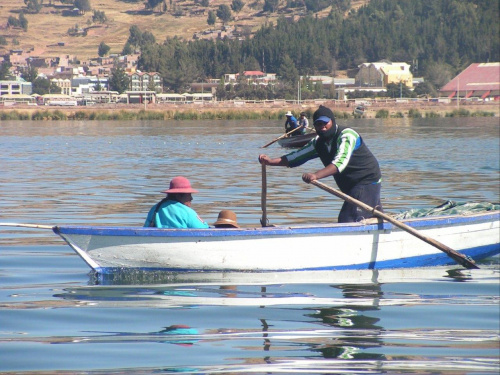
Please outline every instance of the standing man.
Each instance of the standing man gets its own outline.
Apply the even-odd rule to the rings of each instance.
[[[301,176],[304,182],[309,183],[314,180],[318,180],[329,176],[333,176],[340,190],[350,196],[382,211],[382,207],[380,199],[381,187],[381,172],[377,160],[368,148],[360,135],[351,128],[339,126],[336,122],[333,112],[325,106],[320,106],[313,115],[313,121],[317,136],[301,149],[278,158],[271,158],[264,154],[259,155],[259,163],[267,165],[276,166],[297,167],[314,158],[320,158],[325,167],[312,173],[305,173]],[[345,201],[338,217],[338,223],[355,222],[375,216],[370,211],[366,211],[351,203]]]
[[[200,229],[209,228],[209,225],[201,219],[191,207],[191,203],[193,199],[192,194],[199,192],[192,188],[188,179],[182,176],[177,176],[171,180],[169,189],[163,192],[167,194],[165,198],[151,208],[147,216],[144,227],[171,228],[196,228]]]

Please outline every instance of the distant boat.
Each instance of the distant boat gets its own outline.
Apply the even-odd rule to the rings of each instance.
[[[293,136],[286,137],[279,140],[278,139],[278,144],[283,147],[288,148],[298,148],[303,146],[306,144],[318,134],[314,133],[308,133],[303,135]]]
[[[354,114],[359,116],[363,116],[366,110],[366,109],[363,105],[359,105],[357,106],[356,106],[353,112]]]

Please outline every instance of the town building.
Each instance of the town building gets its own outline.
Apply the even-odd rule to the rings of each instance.
[[[440,90],[440,94],[449,98],[457,97],[462,98],[473,98],[487,100],[500,100],[500,62],[493,62],[491,63],[473,63],[444,86]]]
[[[355,77],[355,86],[362,87],[385,87],[389,84],[403,84],[410,88],[413,88],[413,75],[410,70],[410,65],[403,62],[391,62],[387,60],[373,63],[364,63],[359,65],[359,70]]]
[[[53,83],[61,89],[60,93],[66,95],[71,95],[72,90],[71,89],[72,85],[71,84],[71,80],[67,78],[66,79],[60,78],[55,78],[50,80],[52,84]]]
[[[245,81],[247,83],[253,83],[266,85],[268,84],[272,84],[276,82],[276,73],[265,73],[261,71],[244,71],[242,77],[240,77],[240,73],[233,73],[224,75],[224,84],[232,84],[236,83],[241,80]]]
[[[160,74],[156,72],[145,72],[135,71],[137,72],[128,73],[130,80],[129,87],[131,91],[153,91],[157,93],[161,93],[163,91],[162,86],[162,80]]]
[[[0,81],[0,96],[5,95],[12,95],[19,94],[32,95],[32,82],[26,82],[22,77],[16,77],[16,80],[6,80]]]

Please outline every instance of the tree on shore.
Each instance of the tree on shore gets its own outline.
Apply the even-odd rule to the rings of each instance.
[[[216,23],[216,19],[217,19],[214,11],[210,10],[208,13],[207,22],[208,25],[212,26]]]
[[[241,11],[245,4],[242,0],[232,0],[231,6],[231,10],[237,13]]]
[[[230,20],[232,16],[231,11],[231,10],[228,5],[224,4],[223,4],[221,5],[220,5],[216,12],[217,17],[224,23],[222,24],[224,24]]]
[[[34,82],[38,75],[38,69],[31,64],[28,64],[27,67],[23,68],[21,68],[21,76],[25,81],[30,82]]]
[[[103,24],[107,22],[107,16],[106,16],[104,11],[95,10],[93,11],[92,22],[96,23],[100,23]]]
[[[24,0],[25,5],[26,3],[28,13],[32,13],[36,14],[39,13],[42,7],[42,4],[43,0]]]
[[[111,74],[109,82],[110,90],[116,91],[120,93],[120,94],[127,90],[129,87],[130,80],[124,69],[118,66],[116,66],[111,69]]]
[[[74,6],[78,8],[81,11],[85,13],[86,12],[91,10],[90,0],[75,0],[74,2]]]
[[[8,77],[10,73],[9,69],[11,66],[10,62],[4,61],[0,64],[0,80],[4,80]]]
[[[106,56],[109,52],[110,51],[110,47],[103,42],[102,40],[98,48],[98,56],[102,57]]]
[[[152,9],[150,10],[154,11],[156,7],[164,2],[164,0],[147,0],[146,3],[147,8]]]
[[[54,83],[48,80],[47,78],[37,77],[32,83],[32,92],[40,95],[51,94],[60,94],[61,92],[61,88]]]

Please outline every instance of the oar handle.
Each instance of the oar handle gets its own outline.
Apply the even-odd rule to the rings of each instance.
[[[447,246],[436,240],[426,236],[413,228],[374,208],[354,198],[316,180],[314,180],[310,183],[348,202],[356,205],[367,211],[370,211],[375,216],[383,219],[406,231],[427,243],[446,253],[451,258],[459,264],[469,269],[476,269],[480,268],[476,265],[463,254],[459,253]]]

